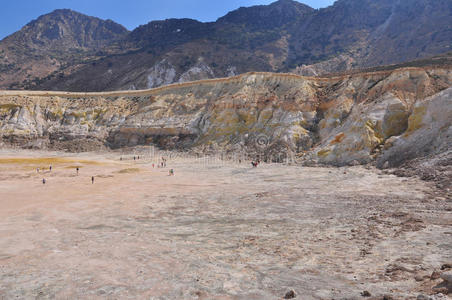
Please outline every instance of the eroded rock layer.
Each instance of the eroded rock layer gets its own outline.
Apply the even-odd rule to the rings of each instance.
[[[405,159],[451,148],[452,98],[452,68],[408,68],[384,72],[376,72],[329,78],[303,77],[289,74],[251,73],[229,78],[209,80],[179,84],[143,91],[96,93],[26,92],[9,91],[0,93],[0,134],[2,143],[31,148],[45,148],[49,147],[79,151],[102,147],[114,148],[141,145],[154,145],[169,149],[188,149],[199,152],[242,152],[277,161],[289,156],[317,162],[338,165],[366,163],[376,159],[381,166],[399,164]]]

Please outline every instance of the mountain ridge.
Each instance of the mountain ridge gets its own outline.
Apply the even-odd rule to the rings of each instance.
[[[76,64],[95,54],[100,49],[104,49],[127,34],[128,30],[122,26],[110,20],[104,20],[94,17],[87,16],[69,9],[57,9],[50,13],[41,16],[29,22],[20,30],[4,38],[0,43],[0,68],[1,86],[12,85],[17,78],[23,82],[35,80],[67,66]]]
[[[304,75],[315,76],[396,63],[428,57],[449,51],[452,43],[452,32],[448,24],[452,24],[452,3],[441,0],[376,0],[339,0],[329,7],[317,10],[293,0],[281,0],[270,4],[239,8],[212,22],[201,22],[191,19],[170,19],[150,22],[131,31],[122,31],[105,40],[105,45],[85,49],[83,42],[76,44],[75,51],[57,61],[48,61],[40,54],[34,67],[32,63],[21,65],[16,60],[17,68],[24,74],[21,81],[13,82],[7,79],[9,62],[2,62],[2,52],[0,52],[0,88],[87,91],[121,90],[150,88],[170,83],[229,76],[253,71],[276,72],[292,72]],[[410,28],[422,28],[417,37]],[[90,33],[91,38],[101,44],[96,35]],[[105,21],[100,28],[108,27],[109,21]],[[64,10],[53,14],[73,12]],[[69,44],[75,44],[73,38]],[[0,44],[0,51],[4,40]]]

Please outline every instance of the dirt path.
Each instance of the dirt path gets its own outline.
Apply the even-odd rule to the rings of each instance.
[[[151,161],[119,161],[119,156],[87,154],[63,157],[55,153],[31,152],[10,153],[3,151],[0,158],[0,298],[52,298],[125,299],[129,298],[176,299],[279,299],[292,289],[300,296],[296,299],[361,299],[362,291],[369,291],[374,296],[392,295],[394,299],[414,298],[421,293],[429,294],[441,280],[431,281],[430,274],[444,263],[452,262],[452,203],[447,199],[435,199],[429,196],[429,188],[422,181],[380,174],[362,167],[344,168],[308,168],[267,165],[254,169],[245,164],[224,165],[220,163],[205,165],[195,160],[170,160],[166,169],[152,168]],[[52,157],[53,171],[44,170],[49,162],[45,157]],[[168,168],[174,168],[176,176],[168,176]],[[75,166],[80,166],[80,174],[76,177]],[[47,179],[46,185],[41,184],[42,177]],[[95,176],[95,183],[91,185],[91,176]]]

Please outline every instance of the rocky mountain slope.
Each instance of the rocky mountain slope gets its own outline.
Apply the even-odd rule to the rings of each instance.
[[[26,25],[19,31],[7,37],[0,42],[0,88],[9,87],[13,88],[37,83],[39,79],[59,70],[85,62],[99,56],[102,49],[108,49],[112,43],[124,37],[129,32],[124,27],[109,20],[105,21],[97,18],[91,17],[66,9],[61,9],[40,17]]]
[[[29,44],[43,44],[47,42],[35,27],[29,25],[15,35],[32,28],[35,41],[27,40],[17,48],[8,47],[10,37],[0,42],[0,49],[8,49],[8,60],[2,63],[0,86],[4,88],[20,88],[44,90],[91,91],[122,90],[152,88],[171,83],[230,76],[253,71],[280,72],[294,72],[301,75],[316,76],[328,73],[395,63],[437,55],[451,50],[452,40],[452,2],[445,0],[338,0],[331,7],[315,10],[294,0],[280,0],[271,4],[238,9],[210,24],[188,19],[171,19],[163,21],[154,21],[139,27],[129,33],[118,25],[111,23],[100,25],[109,34],[93,35],[93,40],[103,42],[89,43],[97,52],[80,51],[54,61],[48,61],[46,48],[32,47],[36,52],[37,58],[28,64],[13,55]],[[58,38],[56,41],[61,49],[69,49],[74,45]],[[46,16],[52,22],[59,22],[59,10]],[[14,80],[6,75],[21,74],[16,85],[11,85]],[[84,27],[82,17],[78,17],[79,23],[73,23],[73,28]],[[46,23],[39,22],[45,28],[53,28]],[[75,49],[88,47],[76,43]]]
[[[2,143],[31,148],[51,148],[79,150],[107,147],[113,148],[141,145],[153,145],[167,149],[182,149],[201,153],[226,152],[242,153],[267,160],[281,161],[287,158],[336,165],[346,165],[376,161],[383,167],[399,165],[405,160],[446,151],[452,147],[452,67],[437,68],[425,67],[391,70],[332,77],[303,77],[292,74],[250,73],[229,78],[177,84],[145,91],[92,93],[36,92],[5,91],[0,94],[0,131]]]

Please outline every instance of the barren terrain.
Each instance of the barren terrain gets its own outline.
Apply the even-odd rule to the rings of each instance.
[[[298,299],[360,299],[366,290],[377,300],[389,295],[395,299],[409,299],[421,294],[435,294],[433,288],[441,283],[441,279],[431,280],[430,275],[444,264],[452,262],[452,204],[450,200],[436,195],[430,186],[416,178],[400,178],[360,166],[347,168],[312,168],[271,164],[265,164],[253,169],[250,164],[199,159],[169,159],[166,168],[152,168],[153,160],[148,157],[134,161],[132,156],[113,152],[101,154],[65,154],[53,152],[2,151],[0,156],[0,298],[117,299],[138,298],[161,299],[276,299],[284,297],[288,291],[294,290]],[[174,168],[175,176],[167,176],[170,168]],[[91,185],[91,176],[95,176],[95,182]],[[76,176],[75,166],[81,169]]]

